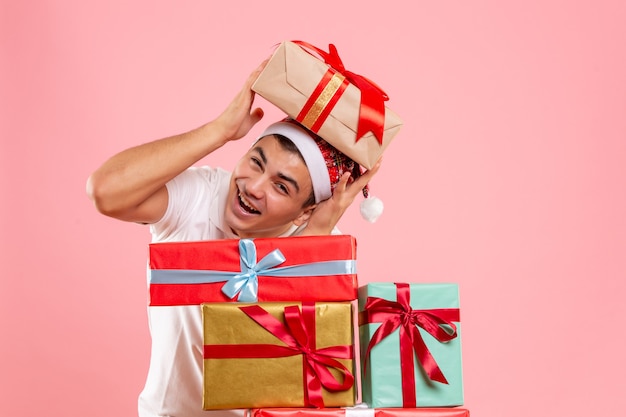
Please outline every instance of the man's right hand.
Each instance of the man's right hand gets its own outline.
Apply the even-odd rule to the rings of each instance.
[[[226,141],[237,140],[245,136],[250,131],[253,126],[261,120],[264,114],[263,110],[259,108],[252,109],[255,93],[251,90],[252,86],[265,67],[269,59],[265,59],[260,66],[251,73],[242,88],[229,105],[219,117],[212,122],[222,133]]]

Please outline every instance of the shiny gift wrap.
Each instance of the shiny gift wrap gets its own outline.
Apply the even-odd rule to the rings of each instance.
[[[383,104],[389,98],[378,86],[363,76],[346,70],[334,46],[330,45],[328,53],[310,44],[300,41],[285,41],[278,47],[252,87],[254,91],[317,134],[367,169],[373,166],[399,131],[403,123],[398,115]]]
[[[357,407],[341,408],[309,409],[286,408],[251,409],[247,417],[469,417],[469,410],[460,408],[396,408],[382,409]]]
[[[350,406],[355,404],[353,322],[353,302],[328,302],[263,302],[259,303],[202,303],[204,335],[204,381],[203,408],[207,410],[219,409],[277,407],[329,407]]]
[[[240,301],[245,302],[294,300],[299,301],[348,301],[357,299],[356,250],[356,240],[348,235],[216,240],[210,241],[153,243],[149,245],[150,269],[150,306],[177,305],[198,305],[204,302]]]
[[[362,365],[363,401],[374,408],[399,407],[442,407],[463,405],[462,365],[458,286],[454,284],[371,283],[359,288],[359,315]]]

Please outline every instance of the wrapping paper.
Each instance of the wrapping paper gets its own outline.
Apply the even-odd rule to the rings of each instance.
[[[204,367],[203,408],[207,410],[218,409],[276,407],[329,407],[350,406],[355,404],[354,368],[359,365],[354,361],[353,302],[324,303],[265,302],[261,303],[206,303],[202,305],[204,333]]]
[[[298,41],[286,41],[279,46],[252,87],[254,91],[317,134],[367,169],[373,166],[399,131],[403,123],[399,116],[383,104],[387,99],[386,94],[371,81],[345,69],[333,45],[327,53],[309,44]],[[363,104],[365,99],[370,95],[374,95],[373,103]],[[372,115],[373,123],[364,123],[362,118]],[[381,114],[374,114],[377,107]],[[321,55],[322,59],[314,55]]]
[[[384,409],[362,408],[357,406],[352,408],[336,408],[314,409],[282,408],[256,409],[250,410],[248,417],[469,417],[469,410],[461,408],[394,408]]]
[[[198,305],[204,302],[240,301],[244,302],[293,300],[298,301],[342,301],[357,300],[356,239],[348,235],[319,236],[245,239],[232,239],[192,242],[171,242],[150,244],[150,302],[150,306],[175,305]]]
[[[463,405],[463,391],[461,344],[461,328],[459,320],[459,305],[458,286],[454,284],[371,283],[359,288],[359,298],[362,376],[363,389],[362,396],[364,402],[374,408],[402,407],[406,408],[421,407],[442,407]],[[400,304],[401,300],[411,305],[400,314],[388,314],[390,320],[382,325],[383,320],[373,320],[371,316],[385,317],[385,310],[391,311]],[[379,313],[373,313],[375,302],[382,302]],[[401,324],[391,332],[393,320]]]

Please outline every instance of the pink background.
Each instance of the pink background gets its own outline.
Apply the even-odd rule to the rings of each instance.
[[[192,128],[215,117],[234,95],[250,71],[282,40],[302,39],[324,48],[334,42],[348,68],[374,79],[391,97],[389,104],[405,121],[405,127],[389,148],[372,189],[386,204],[386,212],[376,225],[367,224],[352,207],[340,224],[342,230],[357,237],[360,281],[458,282],[461,293],[466,404],[473,416],[620,415],[626,366],[623,330],[626,263],[626,116],[626,7],[624,1],[432,1],[374,2],[323,0],[309,4],[292,1],[136,1],[4,1],[0,5],[0,95],[1,175],[0,400],[3,416],[133,416],[146,373],[150,343],[147,326],[145,266],[149,234],[145,227],[104,218],[93,209],[84,192],[87,175],[112,154],[127,147]],[[241,141],[219,151],[204,162],[230,168],[250,141]],[[281,114],[259,99],[271,122]]]

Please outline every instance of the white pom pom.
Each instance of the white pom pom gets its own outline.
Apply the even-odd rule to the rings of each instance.
[[[360,209],[362,217],[370,223],[374,223],[382,213],[384,208],[383,202],[377,197],[370,196],[364,199],[360,204]]]

